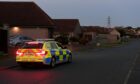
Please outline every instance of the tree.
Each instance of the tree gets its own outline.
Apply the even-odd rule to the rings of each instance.
[[[132,29],[134,27],[129,26],[127,27],[125,28],[127,29]]]
[[[67,35],[61,34],[61,35],[55,38],[55,40],[59,42],[63,45],[67,45],[69,42]]]

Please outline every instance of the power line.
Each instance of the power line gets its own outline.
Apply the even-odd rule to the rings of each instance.
[[[112,17],[108,16],[107,21],[107,28],[111,28],[111,18]]]

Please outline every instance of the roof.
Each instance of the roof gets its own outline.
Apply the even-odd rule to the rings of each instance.
[[[10,26],[40,26],[38,27],[43,26],[54,26],[53,20],[36,4],[33,2],[12,2],[4,1],[0,1],[0,24],[8,24]]]
[[[85,32],[96,32],[96,28],[94,28],[91,26],[82,26],[82,31]]]
[[[107,28],[95,26],[83,26],[82,28],[83,32],[95,32],[99,34],[108,34],[114,29],[110,28]]]
[[[78,19],[54,19],[55,23],[57,27],[55,30],[55,32],[59,32],[63,33],[68,32],[74,32],[75,28],[79,25],[80,28],[80,24]]]

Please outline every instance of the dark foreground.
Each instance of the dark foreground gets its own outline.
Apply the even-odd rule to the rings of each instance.
[[[27,69],[24,69],[18,66],[12,67],[4,70],[0,70],[0,84],[140,84],[140,79],[139,81],[140,75],[140,40],[134,40],[128,44],[118,47],[102,49],[89,49],[85,50],[83,49],[82,51],[76,52],[73,53],[73,63],[69,64],[62,64],[53,69],[42,67],[37,68],[37,67]]]

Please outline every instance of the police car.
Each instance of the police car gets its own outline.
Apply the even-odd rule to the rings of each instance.
[[[26,42],[24,46],[20,49],[17,50],[16,55],[16,62],[23,67],[24,67],[29,64],[41,63],[45,65],[48,65],[53,68],[53,66],[54,68],[56,64],[66,62],[71,63],[72,61],[72,55],[71,51],[65,48],[59,43],[55,41],[33,41],[31,42]]]

